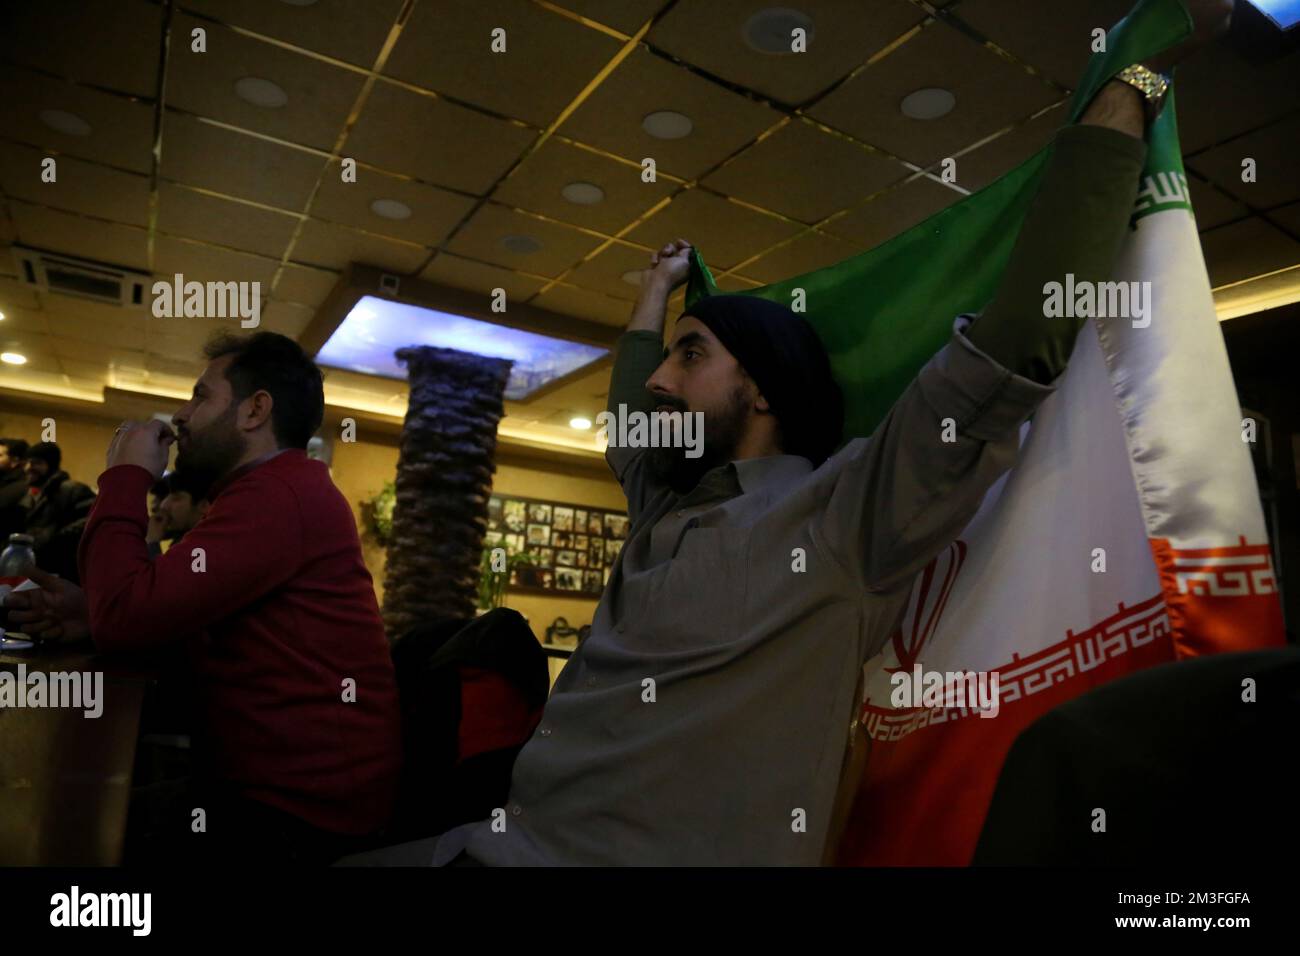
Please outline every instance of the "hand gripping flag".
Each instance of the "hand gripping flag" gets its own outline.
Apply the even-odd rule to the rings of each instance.
[[[1267,537],[1231,373],[1198,240],[1182,167],[1172,93],[1150,134],[1147,163],[1114,280],[1151,282],[1149,320],[1093,319],[1084,326],[1057,390],[1022,429],[1020,461],[989,493],[971,524],[917,577],[906,614],[882,653],[865,663],[860,719],[871,745],[853,811],[838,849],[840,863],[874,865],[963,865],[970,861],[1004,757],[1018,733],[1057,704],[1140,668],[1196,655],[1280,645],[1285,641]],[[954,315],[979,312],[992,298],[1048,156],[1046,149],[986,188],[866,253],[827,268],[752,291],[789,305],[801,289],[806,314],[827,348],[846,400],[846,437],[869,434],[930,356],[946,343]],[[1178,0],[1143,0],[1108,34],[1106,52],[1094,55],[1070,107],[1075,122],[1100,86],[1126,65],[1144,60],[1188,36],[1192,23]],[[991,720],[963,707],[894,707],[890,675],[919,665],[927,672],[997,672],[1001,711]],[[696,254],[686,302],[717,292],[712,276]]]

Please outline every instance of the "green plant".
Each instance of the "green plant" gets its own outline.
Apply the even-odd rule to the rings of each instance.
[[[394,506],[396,498],[395,485],[394,481],[388,481],[377,494],[361,503],[361,511],[364,528],[380,543],[386,545],[391,538]]]
[[[480,610],[490,610],[502,606],[511,573],[514,569],[522,565],[531,565],[534,561],[533,556],[526,553],[511,553],[501,545],[493,547],[484,547],[480,562],[480,575],[478,584],[477,605]],[[504,570],[494,570],[493,565],[493,552],[498,549],[505,553]],[[501,566],[502,562],[498,560],[496,565]]]

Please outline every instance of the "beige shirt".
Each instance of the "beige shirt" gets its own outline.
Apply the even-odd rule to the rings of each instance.
[[[434,863],[445,863],[462,850],[487,864],[817,864],[821,858],[854,705],[852,698],[861,664],[882,648],[900,619],[914,575],[967,525],[986,491],[1015,460],[1019,426],[1053,389],[1015,375],[975,348],[961,331],[969,321],[962,316],[951,340],[921,371],[871,438],[854,439],[816,470],[803,458],[784,456],[738,461],[708,472],[694,491],[680,497],[648,475],[643,449],[610,449],[606,456],[627,495],[631,527],[586,639],[561,672],[537,730],[518,756],[504,816],[452,830],[439,841]],[[610,396],[638,388],[662,356],[662,340],[654,333],[632,332],[621,338]]]

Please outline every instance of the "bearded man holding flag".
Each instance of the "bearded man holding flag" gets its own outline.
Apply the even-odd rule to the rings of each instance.
[[[502,818],[459,827],[435,841],[434,864],[812,864],[830,858],[861,769],[846,758],[846,734],[858,722],[863,664],[877,658],[914,608],[918,578],[963,533],[1017,457],[1023,425],[1054,392],[1086,320],[1072,309],[1045,309],[1044,293],[1052,282],[1082,288],[1111,280],[1141,191],[1148,132],[1161,116],[1173,65],[1226,27],[1232,5],[1224,0],[1145,0],[1110,38],[1111,49],[1091,65],[1072,115],[1050,152],[991,186],[981,215],[1007,232],[973,271],[979,282],[999,277],[978,316],[960,314],[942,345],[879,415],[871,410],[892,383],[854,380],[862,367],[871,275],[909,283],[873,251],[839,266],[743,295],[721,295],[689,242],[673,241],[654,255],[612,372],[609,414],[703,413],[704,450],[609,446],[606,456],[627,496],[632,527],[586,639],[561,673],[536,734],[519,754]],[[944,230],[932,220],[896,240],[941,253]],[[690,278],[686,309],[663,348],[667,298]],[[946,274],[963,262],[932,258],[923,266],[968,297],[975,286]],[[781,299],[805,284],[809,315],[797,315]],[[949,841],[968,857],[975,830]]]

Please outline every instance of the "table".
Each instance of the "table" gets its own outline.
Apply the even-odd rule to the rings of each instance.
[[[0,671],[8,671],[17,679],[23,664],[26,674],[102,673],[102,714],[97,718],[85,718],[83,709],[0,706],[0,865],[80,866],[85,865],[116,865],[121,859],[144,691],[152,675],[137,665],[99,656],[89,644],[0,652]]]

